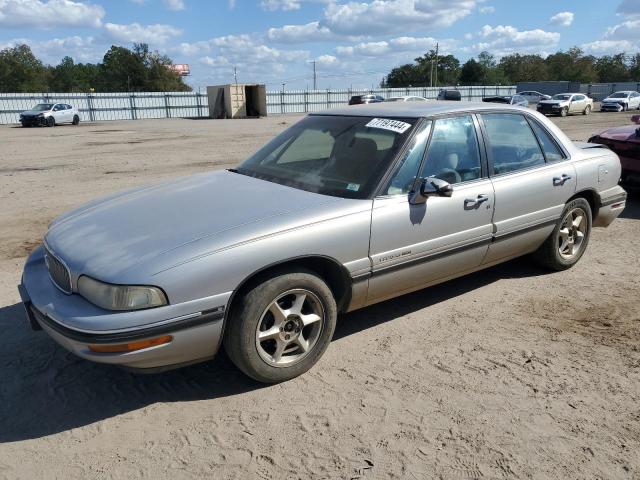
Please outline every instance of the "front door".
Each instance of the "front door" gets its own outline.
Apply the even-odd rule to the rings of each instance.
[[[367,303],[372,303],[420,288],[480,266],[492,236],[492,220],[494,197],[491,181],[484,174],[478,139],[477,122],[472,114],[440,118],[424,126],[389,183],[373,203],[370,249],[372,268]],[[408,193],[419,183],[414,179],[429,176],[440,178],[453,185],[452,197],[430,197],[422,204],[410,204]],[[425,158],[422,158],[430,129],[433,130]]]

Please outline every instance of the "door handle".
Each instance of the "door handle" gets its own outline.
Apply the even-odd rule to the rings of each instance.
[[[482,203],[489,200],[488,196],[484,194],[479,194],[476,199],[465,199],[464,202],[465,209],[470,209],[479,207]]]
[[[554,177],[553,180],[553,185],[556,186],[560,186],[564,185],[565,182],[572,178],[570,175],[562,174],[562,176],[560,177]]]

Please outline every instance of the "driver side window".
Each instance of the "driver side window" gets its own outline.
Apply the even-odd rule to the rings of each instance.
[[[474,122],[470,115],[438,119],[435,123],[433,133],[421,177],[434,177],[444,180],[451,184],[455,184],[481,178],[481,160]]]

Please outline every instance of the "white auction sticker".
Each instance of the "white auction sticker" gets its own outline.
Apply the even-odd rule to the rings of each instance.
[[[371,128],[376,128],[383,129],[395,132],[401,134],[403,133],[411,127],[411,124],[397,120],[389,119],[378,118],[374,118],[368,123],[364,126]]]

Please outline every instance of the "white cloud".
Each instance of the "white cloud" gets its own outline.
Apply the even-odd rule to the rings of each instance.
[[[236,5],[236,0],[228,0],[228,3],[229,9],[234,9]]]
[[[569,26],[573,23],[574,17],[574,13],[567,11],[563,11],[565,12],[560,12],[554,15],[550,18],[550,22],[555,25],[562,26]]]
[[[72,57],[75,62],[97,62],[101,60],[106,50],[104,45],[99,44],[94,37],[87,37],[73,36],[71,37],[49,39],[51,40],[35,41],[23,38],[12,40],[6,43],[0,44],[0,50],[9,47],[14,47],[20,44],[27,44],[31,48],[35,55],[45,63],[54,65],[60,62],[63,57],[68,56]]]
[[[282,10],[286,11],[297,10],[301,9],[301,3],[328,3],[333,0],[261,0],[260,5],[262,9],[271,11]]]
[[[271,41],[277,43],[298,43],[328,41],[338,38],[327,26],[321,26],[319,22],[315,21],[302,25],[288,25],[278,28],[270,28],[267,33],[267,38]]]
[[[186,8],[185,5],[184,0],[163,0],[164,5],[170,10],[177,11],[183,10]]]
[[[125,43],[141,42],[156,45],[165,43],[170,39],[178,36],[182,34],[182,30],[172,26],[160,24],[148,25],[142,25],[138,23],[126,24],[105,23],[104,28],[105,32],[108,38]]]
[[[617,11],[619,15],[627,16],[631,17],[640,16],[640,2],[637,0],[624,0],[618,7]]]
[[[74,27],[99,27],[105,14],[104,10],[100,5],[69,0],[0,0],[0,27],[13,28],[27,27],[39,28]]]
[[[480,7],[479,10],[480,13],[485,14],[494,13],[496,9],[492,6],[483,6],[485,7]]]
[[[617,54],[622,52],[633,53],[640,52],[640,48],[637,43],[633,43],[627,40],[599,40],[583,44],[580,46],[585,52],[597,55],[604,55]]]
[[[604,36],[608,39],[617,40],[640,40],[640,18],[637,19],[625,21],[608,29]]]
[[[560,34],[555,32],[548,32],[541,29],[537,29],[525,31],[519,31],[516,27],[499,25],[494,27],[485,24],[478,34],[480,41],[470,47],[465,47],[462,51],[480,51],[487,50],[497,56],[502,56],[514,53],[543,53],[557,47],[560,39]]]
[[[439,40],[429,37],[412,37],[404,36],[376,42],[363,42],[350,46],[340,46],[336,47],[336,54],[343,56],[350,56],[381,57],[388,56],[391,61],[393,56],[399,53],[410,53],[411,58],[417,54],[422,54],[435,47],[436,43],[439,43],[441,51],[450,50],[455,43],[451,40]]]
[[[477,4],[477,0],[375,0],[369,3],[357,3],[353,2],[345,4],[331,3],[326,7],[322,24],[327,26],[332,32],[343,35],[363,35],[392,33],[406,31],[413,28],[427,29],[448,27],[464,17],[468,16]]]

